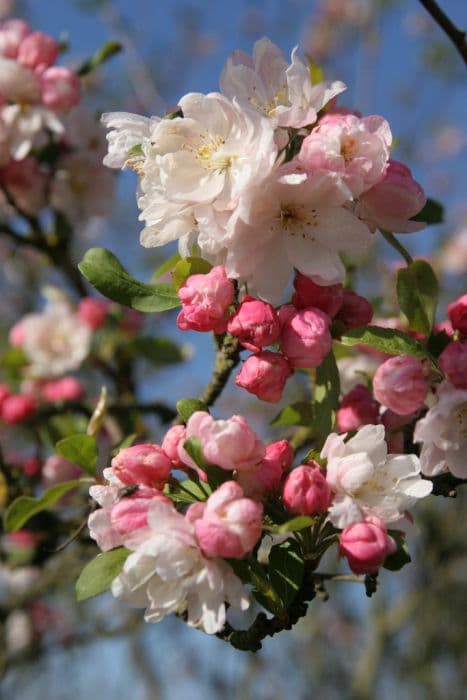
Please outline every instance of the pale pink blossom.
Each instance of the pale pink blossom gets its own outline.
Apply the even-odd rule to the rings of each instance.
[[[447,309],[447,313],[452,325],[453,329],[458,330],[463,335],[467,336],[467,294],[466,293],[448,305]]]
[[[7,101],[16,103],[27,104],[39,102],[41,98],[41,90],[39,78],[28,68],[22,65],[15,60],[0,56],[0,95]]]
[[[242,301],[236,312],[229,321],[227,327],[228,332],[238,338],[242,346],[253,352],[258,352],[265,346],[271,345],[278,339],[280,332],[280,322],[274,307],[268,303],[250,296],[245,296]]]
[[[234,299],[234,287],[232,281],[228,279],[223,266],[215,266],[206,274],[195,274],[190,276],[178,290],[178,295],[182,304],[182,309],[177,319],[177,326],[182,330],[213,331],[218,334],[226,331],[229,314],[229,308]]]
[[[416,423],[414,431],[414,442],[421,443],[420,460],[422,472],[430,477],[449,470],[456,478],[467,479],[467,464],[465,456],[467,445],[467,390],[456,388],[446,380],[439,385],[436,395],[436,402],[430,409],[425,416]]]
[[[287,379],[292,376],[293,371],[289,363],[285,357],[279,353],[268,351],[261,351],[247,358],[235,380],[235,383],[249,392],[257,396],[261,400],[273,403],[280,401]]]
[[[339,528],[344,528],[369,516],[376,516],[386,524],[395,522],[404,516],[405,511],[414,506],[418,499],[426,496],[432,491],[432,482],[421,479],[419,458],[412,454],[396,455],[388,454],[385,439],[385,430],[383,425],[366,425],[358,431],[354,437],[345,442],[346,434],[339,435],[332,433],[328,436],[321,453],[322,457],[327,459],[327,467],[326,478],[335,495],[333,502],[329,510],[329,518],[333,525]]]
[[[339,549],[341,554],[347,558],[351,570],[357,574],[367,574],[376,573],[388,555],[394,553],[397,547],[396,543],[387,533],[386,527],[383,521],[376,517],[369,517],[363,521],[349,525],[344,529],[339,538]]]
[[[265,446],[242,416],[233,416],[227,420],[215,420],[207,412],[197,411],[189,418],[186,428],[186,438],[199,437],[204,455],[207,462],[227,470],[236,470],[241,471],[254,469],[262,460],[265,454]],[[180,458],[186,464],[186,454],[179,449]]]
[[[396,356],[388,359],[378,367],[373,379],[373,390],[376,399],[396,413],[403,415],[412,413],[423,407],[429,388],[424,367],[421,361],[409,356]]]
[[[344,293],[343,287],[341,283],[324,286],[317,284],[301,273],[297,272],[294,279],[294,285],[295,291],[292,297],[292,304],[299,309],[310,307],[318,308],[323,311],[331,317],[335,316],[341,307]]]
[[[112,460],[111,467],[114,475],[125,485],[139,484],[154,488],[162,489],[166,482],[170,474],[172,466],[170,460],[161,447],[155,444],[138,444],[127,448],[121,449]]]
[[[221,557],[242,558],[251,551],[261,537],[263,505],[249,498],[245,498],[241,486],[232,480],[224,483],[210,495],[205,503],[194,503],[187,511],[186,518],[193,524],[197,540],[204,555],[210,558]]]
[[[24,20],[18,19],[10,19],[0,23],[0,54],[11,59],[16,59],[18,54],[18,50],[22,41],[24,40],[31,31],[29,26]]]
[[[184,425],[174,425],[169,429],[165,435],[161,445],[164,452],[171,461],[174,468],[179,468],[185,465],[180,459],[179,452],[179,446],[183,447],[183,445],[186,440],[186,429]]]
[[[147,516],[148,526],[148,537],[138,544],[125,562],[122,572],[112,583],[112,594],[136,607],[146,607],[145,621],[157,622],[170,613],[186,613],[189,626],[202,627],[206,633],[213,634],[221,630],[225,623],[226,615],[225,602],[244,611],[248,607],[249,601],[241,583],[227,563],[221,560],[209,560],[204,557],[196,541],[193,526],[186,518],[166,503],[155,502],[150,505]]]
[[[455,342],[451,343],[444,349],[439,358],[439,366],[452,384],[459,389],[467,389],[467,340],[462,342]]]
[[[80,82],[79,78],[74,72],[67,68],[62,66],[52,66],[44,71],[40,76],[41,98],[43,105],[55,112],[64,112],[77,105],[80,100]]]
[[[313,515],[327,511],[332,501],[332,494],[331,489],[322,470],[317,462],[313,461],[305,465],[300,465],[292,470],[287,477],[284,483],[282,494],[282,499],[287,509],[292,513],[298,515]]]
[[[282,324],[280,340],[281,350],[289,361],[292,367],[315,368],[321,363],[330,350],[332,341],[329,329],[331,321],[328,315],[318,309],[312,308],[297,310],[292,306],[284,306],[280,308],[279,316]]]
[[[151,127],[158,123],[159,118],[155,117],[149,118],[125,112],[104,113],[100,120],[109,131],[107,135],[108,151],[103,162],[107,167],[116,168],[123,168],[127,166],[133,166],[139,162],[144,160],[142,147],[150,141]]]
[[[56,141],[64,132],[64,127],[62,123],[53,112],[38,104],[27,104],[23,102],[17,104],[8,104],[1,108],[1,117],[3,129],[6,133],[5,137],[11,156],[17,160],[21,160],[27,156],[33,147],[39,147],[47,144],[51,136]],[[23,67],[24,72],[29,70]],[[27,81],[24,86],[27,87]]]

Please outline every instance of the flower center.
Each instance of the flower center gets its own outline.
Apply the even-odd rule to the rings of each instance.
[[[467,401],[461,404],[454,409],[451,415],[451,418],[455,424],[460,435],[463,439],[467,439]]]
[[[287,205],[283,205],[280,212],[280,224],[282,229],[291,236],[299,236],[310,241],[314,241],[313,229],[317,227],[319,222],[319,215],[317,209],[308,209]]]
[[[358,151],[358,145],[356,139],[352,137],[347,137],[342,139],[340,152],[342,157],[343,157],[346,165],[350,163],[356,155]]]
[[[193,149],[195,153],[195,159],[202,168],[209,171],[224,172],[230,168],[236,156],[231,154],[219,153],[219,149],[225,144],[225,140],[219,134],[214,137],[207,140],[203,138],[202,142],[197,149]]]

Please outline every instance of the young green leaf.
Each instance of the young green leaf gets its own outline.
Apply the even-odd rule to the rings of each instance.
[[[176,405],[177,410],[184,423],[186,423],[194,412],[199,411],[203,411],[207,412],[208,409],[205,403],[197,399],[191,398],[185,398],[178,401]]]
[[[201,469],[207,474],[208,482],[211,488],[215,489],[224,482],[231,478],[231,472],[228,471],[207,463],[204,457],[200,440],[198,437],[190,437],[184,444],[184,448],[189,455],[200,469]]]
[[[210,494],[212,491],[210,487],[207,483],[203,483],[202,489],[194,480],[186,479],[180,482],[180,489],[175,491],[172,486],[170,490],[170,498],[176,502],[181,503],[192,503],[200,501],[205,501],[207,497],[206,493]]]
[[[152,275],[151,282],[156,282],[159,278],[163,276],[168,272],[170,272],[181,259],[181,255],[177,252],[158,267]]]
[[[389,555],[384,561],[383,568],[393,571],[397,571],[407,564],[411,562],[411,559],[406,540],[404,536],[398,531],[389,531],[390,536],[394,539],[397,545],[396,551]]]
[[[104,552],[99,554],[84,567],[76,583],[76,595],[78,601],[83,601],[87,599],[98,595],[108,590],[111,586],[112,582],[120,573],[126,560],[131,552],[127,549],[123,547]]]
[[[59,441],[56,445],[56,452],[70,461],[78,465],[87,473],[91,475],[95,475],[98,455],[97,443],[95,437],[84,434],[75,434],[67,437]]]
[[[441,224],[444,220],[444,208],[442,204],[432,198],[428,198],[425,205],[422,210],[410,220],[424,222],[430,225]]]
[[[153,285],[143,283],[131,277],[112,253],[104,248],[91,248],[86,253],[78,267],[81,272],[92,285],[106,297],[121,304],[143,312],[160,312],[174,308],[181,305],[174,286],[170,284],[161,284]]]
[[[312,406],[310,402],[303,401],[299,401],[284,407],[271,422],[271,426],[276,427],[284,425],[285,426],[303,426],[307,427],[311,426],[313,415]]]
[[[77,73],[80,77],[87,75],[122,50],[122,45],[115,41],[108,41],[90,58],[84,62],[78,70]]]
[[[138,337],[132,344],[133,349],[141,356],[142,356],[153,364],[157,366],[180,363],[184,360],[183,352],[179,345],[170,339],[164,338]]]
[[[431,266],[423,260],[417,260],[406,267],[399,270],[397,277],[397,293],[399,305],[409,322],[410,328],[425,335],[429,335],[433,326],[438,298],[439,290],[438,280]]]
[[[42,496],[38,498],[25,496],[20,496],[11,503],[5,512],[4,517],[4,523],[5,529],[9,532],[14,532],[22,528],[26,522],[39,513],[50,508],[65,494],[69,491],[76,488],[82,484],[81,480],[74,480],[56,485],[44,492]]]
[[[281,544],[272,547],[269,557],[269,571],[270,579],[274,589],[281,599],[284,607],[288,608],[299,591],[303,581],[304,571],[304,563],[297,540],[289,539]]]
[[[339,406],[340,380],[337,365],[332,350],[316,370],[316,376],[314,390],[314,395],[313,410],[314,416],[312,428],[317,441],[318,445],[322,445],[327,437],[334,427],[336,415]]]
[[[340,342],[344,345],[352,346],[360,344],[367,345],[390,355],[410,355],[416,357],[425,357],[426,353],[422,345],[416,340],[407,334],[399,330],[370,325],[349,330],[346,334],[341,337]]]
[[[207,274],[212,269],[212,265],[207,261],[199,257],[189,257],[181,260],[175,265],[172,275],[174,284],[177,290],[181,287],[188,277],[194,274]]]
[[[314,521],[310,516],[298,516],[276,527],[274,531],[280,534],[284,534],[288,532],[294,532],[302,530],[312,525]]]

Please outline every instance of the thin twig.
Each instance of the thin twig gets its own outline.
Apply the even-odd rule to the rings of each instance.
[[[450,19],[434,0],[420,0],[421,3],[427,11],[450,39],[463,59],[465,64],[467,64],[467,32],[458,28]]]

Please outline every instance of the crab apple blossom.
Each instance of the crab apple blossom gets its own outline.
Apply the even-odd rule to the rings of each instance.
[[[436,402],[425,415],[416,423],[414,431],[414,441],[421,444],[420,455],[421,471],[428,476],[434,476],[443,472],[450,471],[456,478],[467,479],[467,465],[465,454],[467,447],[467,390],[456,388],[446,380],[438,386],[436,394]]]
[[[32,157],[27,157],[18,161],[12,160],[4,167],[0,169],[0,182],[6,189],[15,202],[22,210],[30,214],[36,214],[46,206],[46,193],[48,180],[46,174],[42,172],[36,159]]]
[[[40,388],[40,392],[43,399],[48,402],[67,401],[75,401],[81,399],[84,395],[85,391],[83,386],[79,380],[72,376],[66,376],[56,380],[51,380],[43,383]]]
[[[379,406],[378,402],[374,400],[372,395],[368,388],[361,384],[359,384],[348,392],[342,397],[336,418],[338,428],[342,432],[354,431],[366,424],[377,424],[379,416]]]
[[[27,394],[11,394],[3,399],[0,408],[0,417],[5,423],[12,424],[20,423],[32,417],[36,414],[38,407],[37,400],[33,397]]]
[[[299,309],[310,307],[317,308],[329,315],[331,318],[335,316],[341,307],[344,294],[342,284],[326,285],[328,286],[318,285],[309,278],[297,271],[293,283],[295,291],[292,297],[292,304]]]
[[[120,450],[116,456],[112,459],[111,466],[114,476],[118,478],[123,484],[128,485],[139,484],[155,488],[163,488],[170,474],[172,466],[170,460],[161,447],[155,444],[139,444]]]
[[[396,522],[420,499],[428,495],[432,489],[432,482],[421,479],[419,459],[414,454],[392,455],[387,453],[384,425],[365,425],[353,437],[345,443],[346,434],[339,435],[332,433],[328,436],[320,455],[327,460],[326,478],[335,495],[329,511],[329,519],[335,527],[344,528],[369,516],[376,516],[386,524]]]
[[[292,447],[288,440],[281,440],[267,445],[264,458],[254,471],[242,471],[237,474],[237,481],[242,487],[245,495],[256,500],[261,500],[268,496],[278,492],[285,472],[292,466],[294,452]]]
[[[95,331],[103,326],[109,314],[110,303],[106,300],[97,299],[90,297],[84,297],[79,301],[77,314],[81,321]]]
[[[347,526],[339,536],[339,549],[341,554],[347,558],[351,570],[357,574],[367,574],[376,573],[388,555],[394,553],[397,547],[395,541],[388,535],[384,522],[375,517],[369,517],[363,521]]]
[[[281,350],[289,361],[292,367],[315,368],[321,363],[330,350],[332,341],[329,327],[331,322],[329,316],[318,309],[312,308],[297,310],[291,305],[281,307],[279,314],[282,326],[281,330],[280,343]]]
[[[184,425],[174,425],[168,430],[163,439],[161,447],[164,452],[171,461],[174,468],[181,467],[185,464],[179,458],[179,446],[182,446],[186,440],[186,429]]]
[[[135,158],[136,154],[131,152],[137,147],[138,151],[150,141],[151,126],[156,125],[160,118],[154,117],[150,118],[123,112],[115,112],[102,114],[101,120],[104,126],[109,130],[107,134],[108,150],[103,162],[107,166],[113,168],[122,168],[132,163],[135,164]]]
[[[148,527],[147,538],[139,544],[126,560],[122,571],[112,584],[112,594],[136,607],[146,607],[145,620],[149,622],[157,622],[168,614],[185,612],[188,626],[202,627],[207,634],[214,634],[223,628],[226,618],[225,602],[241,610],[247,609],[249,602],[244,588],[227,563],[220,560],[211,560],[204,557],[196,541],[193,525],[172,507],[164,503],[156,502],[150,504],[147,515]]]
[[[26,104],[40,102],[41,96],[41,91],[40,78],[34,74],[31,70],[12,59],[0,57],[0,95],[6,100],[13,103]],[[2,109],[2,118],[5,119],[6,110]]]
[[[411,218],[420,212],[426,203],[426,197],[422,188],[413,178],[410,169],[398,161],[390,160],[382,180],[376,184],[361,196],[357,211],[360,218],[368,222],[371,227],[399,233],[408,233],[418,231],[425,227],[426,223],[411,221]]]
[[[429,388],[423,364],[415,358],[408,356],[398,356],[390,358],[378,367],[373,379],[373,390],[376,399],[396,413],[403,415],[410,414],[421,408],[425,401]]]
[[[298,128],[312,124],[316,121],[318,112],[333,98],[346,89],[341,81],[322,82],[312,86],[308,68],[297,56],[297,48],[293,49],[291,65],[285,61],[282,51],[267,38],[263,38],[255,43],[252,58],[240,50],[234,51],[227,61],[220,78],[220,85],[222,93],[256,110],[271,119],[275,125],[282,127],[293,127]]]
[[[244,363],[240,372],[237,376],[235,382],[238,386],[242,387],[262,400],[267,402],[274,403],[280,401],[284,387],[287,381],[292,375],[293,371],[287,359],[279,353],[268,351],[262,351],[248,357]]]
[[[232,480],[224,483],[210,495],[205,503],[196,503],[190,506],[185,517],[193,524],[197,540],[204,555],[210,558],[221,557],[242,558],[251,551],[260,538],[262,529],[262,523],[263,505],[249,498],[245,498],[241,486]]]
[[[332,499],[332,494],[331,489],[322,470],[317,462],[313,461],[305,465],[300,465],[292,470],[287,477],[283,486],[282,499],[287,509],[292,513],[299,515],[312,515],[325,512],[330,506]]]
[[[448,305],[447,310],[448,316],[453,328],[458,331],[463,335],[467,336],[467,294],[465,294]]]
[[[79,478],[83,476],[83,471],[78,465],[59,455],[52,455],[46,459],[42,467],[41,476],[43,484],[48,488],[61,483]]]
[[[218,333],[225,332],[229,315],[229,308],[234,299],[234,284],[227,278],[225,270],[222,266],[215,266],[206,274],[196,274],[189,276],[177,292],[183,308],[177,319],[177,326],[182,330],[211,331]]]
[[[343,290],[342,303],[335,316],[336,319],[340,321],[349,329],[367,325],[371,322],[373,315],[373,310],[371,304],[362,296],[357,294],[351,290]]]
[[[247,471],[253,469],[261,462],[265,455],[265,446],[242,416],[235,415],[227,420],[216,420],[206,412],[198,411],[191,415],[186,426],[186,438],[198,437],[201,443],[203,453],[206,461],[223,469],[230,470]],[[184,450],[179,448],[179,454],[182,461],[186,464],[187,455]]]
[[[27,104],[26,109],[22,104],[8,104],[1,109],[1,118],[3,126],[7,133],[7,140],[10,156],[16,160],[21,160],[29,154],[32,148],[44,146],[48,141],[49,133],[54,141],[61,138],[65,130],[63,123],[52,111],[38,104]],[[27,103],[34,98],[37,93],[34,85],[30,83],[30,92],[26,80],[22,90],[25,94],[22,99]],[[1,92],[1,78],[0,80],[0,94]],[[0,69],[0,76],[3,74]]]
[[[17,59],[21,64],[38,72],[43,71],[54,63],[59,53],[59,47],[57,42],[51,37],[39,31],[28,34],[22,41],[18,50]]]
[[[10,19],[0,23],[0,54],[8,58],[16,59],[18,55],[18,51],[21,44],[30,33],[30,27],[26,22],[20,19]]]
[[[47,68],[40,76],[41,96],[42,104],[53,111],[58,112],[66,111],[78,104],[80,100],[80,84],[79,77],[69,69],[61,66],[54,66]]]
[[[441,369],[445,374],[451,383],[458,389],[467,389],[467,340],[462,342],[455,342],[451,343],[444,349],[439,358],[439,365]]]
[[[280,332],[280,323],[276,312],[273,306],[263,301],[250,296],[245,296],[242,301],[236,312],[228,322],[227,329],[230,334],[238,338],[243,347],[247,348],[252,352],[258,352],[265,346],[271,345],[278,339]]]

